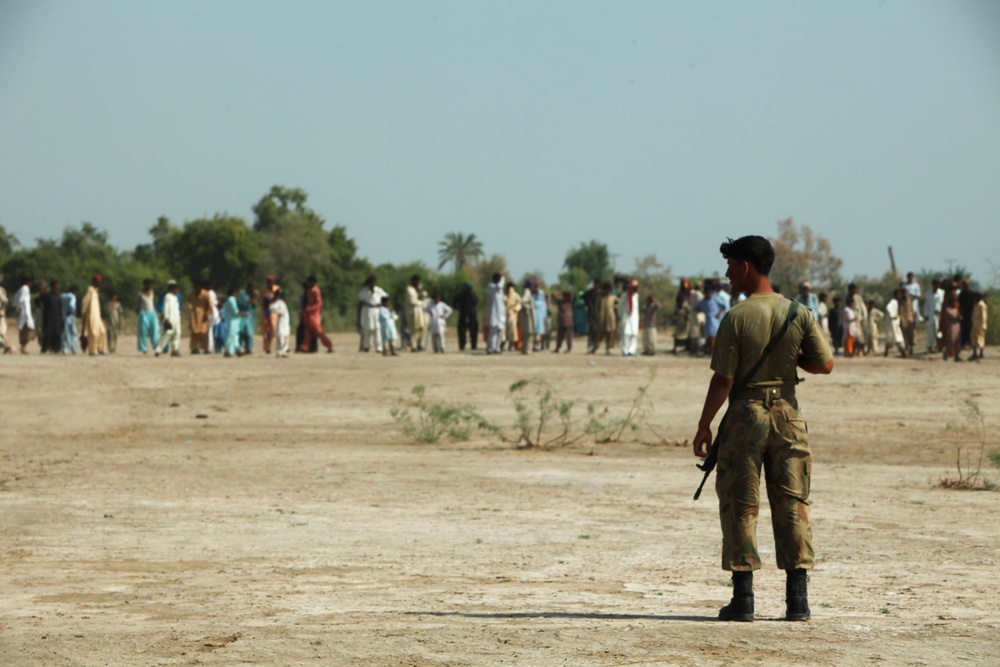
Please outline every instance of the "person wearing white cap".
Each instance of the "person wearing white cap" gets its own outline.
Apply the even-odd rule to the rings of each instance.
[[[168,291],[163,300],[163,335],[160,342],[169,347],[170,357],[179,357],[181,317],[180,302],[178,295],[178,286],[175,280],[170,280],[167,284]]]

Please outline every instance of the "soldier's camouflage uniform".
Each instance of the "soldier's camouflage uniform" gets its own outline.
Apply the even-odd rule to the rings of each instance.
[[[722,565],[724,570],[744,571],[760,569],[761,561],[756,544],[756,530],[760,499],[760,470],[764,467],[778,569],[812,568],[814,559],[809,514],[811,459],[806,426],[795,398],[781,398],[779,390],[776,397],[766,397],[762,400],[733,400],[720,432],[720,444],[716,483],[723,532]]]
[[[760,476],[763,469],[770,506],[778,569],[813,568],[814,558],[809,513],[811,462],[807,427],[795,396],[798,360],[822,365],[833,358],[825,337],[808,310],[800,307],[783,337],[744,388],[729,396],[729,408],[720,427],[716,485],[723,536],[722,569],[748,572],[762,567],[755,539],[760,499]],[[729,311],[721,324],[711,366],[717,374],[730,378],[743,378],[761,357],[764,348],[787,317],[790,302],[777,294],[755,294]]]

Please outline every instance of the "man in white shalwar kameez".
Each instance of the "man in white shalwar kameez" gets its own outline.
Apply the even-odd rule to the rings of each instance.
[[[489,325],[487,344],[487,354],[499,354],[502,350],[503,335],[506,327],[507,311],[503,296],[505,278],[499,273],[493,273],[491,284],[487,288],[486,296],[487,304],[487,314]]]
[[[170,350],[170,357],[180,357],[179,349],[181,337],[181,311],[180,300],[178,296],[178,284],[172,280],[167,283],[168,290],[163,299],[163,334],[159,343]]]
[[[638,282],[632,279],[626,292],[622,297],[619,303],[618,321],[620,328],[622,356],[636,356],[638,347],[639,326],[640,320],[639,298],[637,292]]]
[[[22,285],[15,294],[14,305],[17,316],[16,326],[19,336],[20,354],[28,354],[27,344],[36,338],[36,331],[32,313],[31,292],[32,280],[26,277],[22,279]]]
[[[388,296],[387,292],[376,285],[376,276],[370,276],[366,281],[364,287],[359,291],[357,299],[358,326],[361,337],[359,350],[363,352],[368,352],[373,349],[380,354],[382,350],[381,328],[379,321],[379,309],[383,298]]]
[[[888,355],[893,346],[896,346],[902,356],[906,356],[904,345],[904,341],[899,312],[900,311],[899,300],[901,288],[895,291],[892,298],[887,304],[885,309],[886,319],[886,342],[884,356]]]

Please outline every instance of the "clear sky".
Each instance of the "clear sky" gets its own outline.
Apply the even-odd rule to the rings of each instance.
[[[178,223],[223,211],[252,220],[251,206],[274,184],[303,188],[327,222],[344,224],[373,263],[419,260],[436,265],[437,244],[449,230],[477,234],[488,253],[505,254],[515,277],[533,269],[555,280],[568,249],[592,238],[608,243],[619,269],[631,269],[636,257],[654,253],[677,274],[723,269],[717,247],[724,236],[775,233],[777,220],[791,216],[831,240],[848,276],[886,272],[890,243],[902,270],[964,265],[989,283],[992,262],[1000,268],[1000,2],[987,0],[685,1],[380,1],[0,0],[0,223],[27,244],[87,220],[109,231],[112,243],[124,249],[149,240],[147,231],[161,214]]]

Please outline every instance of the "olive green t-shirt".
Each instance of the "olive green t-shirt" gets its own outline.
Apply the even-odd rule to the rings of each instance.
[[[776,293],[753,295],[731,308],[720,323],[711,364],[711,369],[723,377],[742,379],[760,359],[764,349],[784,323],[791,301]],[[798,312],[782,338],[747,385],[752,388],[796,383],[797,365],[800,353],[805,364],[821,365],[833,359],[830,348],[821,330],[808,308],[800,305]]]

